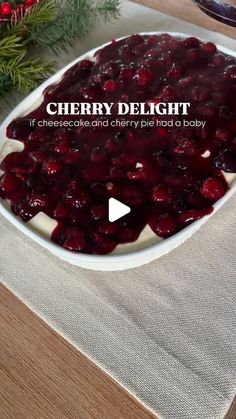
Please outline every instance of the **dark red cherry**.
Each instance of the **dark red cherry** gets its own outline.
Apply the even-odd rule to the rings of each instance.
[[[90,157],[92,162],[98,163],[103,162],[106,158],[106,153],[99,147],[97,147],[92,150],[91,157]]]
[[[14,121],[8,126],[7,130],[7,134],[8,138],[19,140],[26,140],[30,133],[31,133],[30,120],[28,119],[21,119]]]
[[[94,64],[91,60],[85,59],[79,62],[79,68],[87,70],[88,69],[89,69],[94,66]]]
[[[159,236],[163,238],[166,238],[170,236],[175,233],[177,229],[177,225],[175,221],[170,215],[166,214],[163,215],[154,221],[151,222],[150,225],[154,232]]]
[[[70,213],[70,208],[64,203],[59,203],[54,211],[54,216],[57,220],[58,219],[69,217]]]
[[[185,87],[189,86],[193,83],[194,79],[193,76],[189,76],[181,78],[180,77],[179,84],[180,86],[184,88]]]
[[[93,244],[92,249],[92,253],[103,255],[110,253],[114,250],[117,245],[117,242],[109,237],[110,236],[107,237],[98,233],[99,232],[95,232],[92,236],[92,240]]]
[[[218,107],[215,103],[211,101],[206,101],[208,102],[203,102],[198,106],[198,110],[199,114],[203,117],[205,116],[207,118],[211,118],[215,116],[216,116],[218,108]]]
[[[230,133],[228,129],[226,129],[220,128],[216,130],[216,134],[215,135],[216,139],[222,141],[222,142],[226,142],[229,141],[230,137]]]
[[[139,187],[136,186],[131,184],[125,187],[124,188],[122,192],[123,198],[124,199],[126,204],[130,206],[138,206],[142,204],[144,202],[145,198],[145,197],[142,191]]]
[[[161,203],[168,204],[172,201],[171,194],[169,188],[163,185],[158,185],[154,187],[152,193],[152,198],[153,202],[157,203]]]
[[[200,44],[198,39],[194,37],[191,37],[184,39],[183,43],[185,47],[190,49],[194,48],[198,48]]]
[[[194,101],[198,102],[203,101],[209,99],[210,95],[210,92],[208,87],[206,86],[201,85],[194,87],[192,91],[192,97]]]
[[[43,194],[33,194],[35,195],[31,195],[31,196],[28,200],[30,207],[39,208],[41,209],[47,207],[49,204],[49,197],[47,195]]]
[[[118,232],[119,228],[118,224],[113,222],[114,223],[112,223],[108,221],[102,221],[99,226],[98,229],[100,233],[106,236],[109,236],[114,235]]]
[[[36,163],[40,163],[41,164],[45,161],[47,156],[46,152],[40,151],[31,151],[30,153],[29,151],[29,156],[32,160],[33,161]]]
[[[226,68],[223,75],[224,80],[231,81],[236,81],[236,63],[235,65],[231,65]]]
[[[181,226],[186,225],[192,223],[192,222],[200,219],[205,215],[209,214],[212,211],[206,210],[196,209],[192,209],[190,210],[185,211],[179,216],[178,221],[178,222]]]
[[[217,48],[215,44],[211,42],[206,42],[201,45],[201,50],[205,53],[211,55],[216,53],[217,52]]]
[[[43,170],[46,174],[50,176],[59,173],[62,169],[62,164],[58,161],[54,159],[50,158],[46,160],[45,159],[43,166]]]
[[[215,166],[219,169],[229,173],[236,173],[236,152],[233,152],[229,150],[226,150],[222,152],[215,158]]]
[[[10,174],[8,175],[2,175],[0,178],[0,192],[2,196],[6,197],[10,194],[14,192],[18,189],[20,183],[19,178],[14,175]]]
[[[179,155],[183,155],[192,156],[196,154],[198,150],[198,148],[196,142],[187,138],[181,137],[180,137],[177,142],[177,144],[175,148],[174,147],[174,152]]]
[[[84,233],[81,229],[77,227],[72,227],[74,228],[68,228],[66,231],[65,235],[65,239],[63,243],[63,247],[68,250],[76,252],[80,252],[86,249],[86,242]]]
[[[216,201],[221,198],[224,194],[225,193],[224,188],[220,180],[216,178],[209,178],[205,180],[204,181],[200,190],[201,194],[206,198],[213,201]]]
[[[78,208],[82,208],[86,206],[88,204],[89,200],[89,195],[87,191],[84,188],[73,181],[69,187],[65,195],[65,203],[73,207]]]
[[[130,37],[126,39],[127,45],[130,47],[134,47],[140,44],[144,43],[144,39],[141,35],[137,34],[133,35],[130,36]]]
[[[116,81],[112,80],[107,80],[103,85],[103,90],[107,92],[112,92],[116,91],[117,87],[117,85]]]
[[[92,205],[90,209],[90,215],[92,220],[95,221],[99,221],[105,218],[106,218],[107,214],[107,209],[105,205],[103,204],[95,204],[97,205]]]
[[[178,66],[175,62],[169,70],[168,69],[167,75],[169,78],[174,79],[178,79],[180,78],[183,71],[183,69],[179,64]]]
[[[119,239],[121,243],[125,243],[132,242],[138,239],[140,233],[140,229],[134,227],[130,227],[126,226],[127,227],[123,227],[121,231],[119,233]]]
[[[134,78],[137,82],[138,85],[142,86],[146,86],[152,80],[153,76],[153,75],[151,71],[147,69],[141,69],[137,71],[134,77]]]
[[[212,68],[217,67],[223,66],[225,62],[225,58],[224,55],[220,54],[215,54],[213,57],[212,61],[209,64],[209,66],[214,67]]]
[[[134,76],[135,70],[132,68],[126,67],[122,69],[121,68],[120,75],[121,76],[119,76],[121,80],[126,81],[131,80]]]

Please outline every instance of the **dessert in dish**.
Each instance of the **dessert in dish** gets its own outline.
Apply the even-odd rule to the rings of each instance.
[[[190,223],[212,212],[214,203],[224,195],[228,188],[225,173],[236,173],[236,59],[217,51],[215,44],[202,42],[195,38],[178,38],[164,34],[153,36],[135,35],[112,43],[96,52],[94,60],[82,60],[67,71],[60,82],[47,88],[41,105],[30,113],[12,122],[7,129],[8,138],[19,141],[25,146],[22,151],[8,154],[1,163],[0,197],[10,201],[12,212],[27,222],[41,212],[56,221],[56,225],[51,237],[54,242],[71,251],[95,254],[106,254],[112,252],[118,245],[136,241],[147,224],[158,237],[165,238],[174,234]],[[49,116],[46,111],[47,104],[53,102],[99,102],[106,103],[131,102],[144,103],[175,102],[191,102],[187,120],[192,121],[198,119],[206,122],[203,128],[156,126],[143,128],[102,126],[94,128],[81,125],[76,128],[45,127],[31,126],[30,120],[68,121],[79,117],[62,115]],[[112,197],[131,207],[131,212],[116,222],[109,222],[107,213],[108,201]],[[141,117],[126,115],[124,119],[139,121]],[[90,120],[102,120],[105,116],[89,115]],[[115,106],[109,120],[117,116]],[[165,123],[174,118],[166,116]]]

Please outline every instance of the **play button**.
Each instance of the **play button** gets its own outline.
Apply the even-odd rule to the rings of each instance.
[[[109,221],[112,222],[113,222],[121,218],[131,212],[131,208],[119,201],[114,198],[110,198],[109,201]]]

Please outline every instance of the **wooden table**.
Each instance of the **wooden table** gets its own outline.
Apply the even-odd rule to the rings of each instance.
[[[65,419],[105,419],[150,419],[155,417],[132,397],[129,393],[115,382],[92,362],[54,331],[21,302],[8,290],[0,284],[0,419]]]
[[[213,31],[220,32],[232,38],[236,39],[236,28],[231,27],[224,24],[218,21],[213,19],[205,14],[196,6],[194,4],[192,0],[134,0],[134,2],[148,6],[158,10],[181,19],[195,24]],[[236,4],[236,0],[231,0],[231,4]]]
[[[130,394],[90,360],[61,337],[33,313],[8,290],[0,284],[0,419],[61,419],[65,418],[80,419],[150,419],[156,417],[135,399]],[[196,8],[190,0],[143,0],[136,3],[141,3],[167,13],[236,38],[236,29],[230,28],[204,15]],[[225,419],[236,419],[236,401],[231,407]]]

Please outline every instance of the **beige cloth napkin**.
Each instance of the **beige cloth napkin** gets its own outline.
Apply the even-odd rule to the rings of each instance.
[[[164,257],[144,267],[123,272],[111,273],[92,272],[71,266],[53,256],[20,233],[0,216],[1,239],[0,244],[0,279],[45,320],[78,348],[83,351],[155,412],[163,419],[222,419],[232,401],[236,387],[236,323],[235,309],[236,294],[235,277],[236,246],[235,211],[236,197],[233,197],[197,234],[180,247]],[[129,2],[123,2],[123,18],[113,26],[107,25],[95,31],[73,50],[70,56],[60,57],[59,64],[64,64],[81,53],[112,38],[135,32],[151,30],[188,32],[213,40],[230,48],[236,48],[235,41]]]

